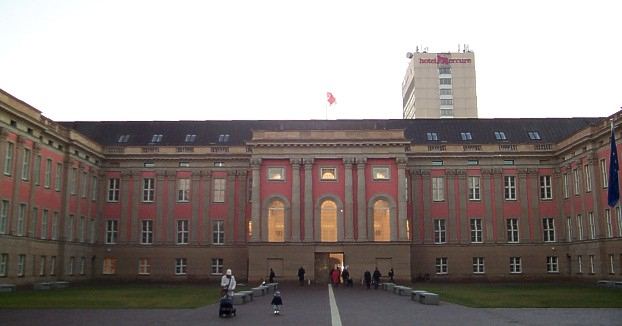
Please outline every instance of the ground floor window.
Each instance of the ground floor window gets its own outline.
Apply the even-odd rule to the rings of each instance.
[[[138,274],[141,275],[149,275],[150,273],[150,266],[149,259],[147,258],[139,258],[138,267]]]
[[[437,257],[436,260],[436,274],[447,274],[448,272],[448,258],[446,257]]]
[[[484,257],[473,257],[473,273],[478,274],[482,274],[485,272],[484,265]]]
[[[116,271],[117,259],[113,257],[105,257],[103,262],[103,266],[102,273],[106,275],[111,275],[116,274]]]
[[[510,257],[510,273],[522,273],[522,266],[521,257]]]
[[[221,275],[223,272],[223,259],[221,258],[212,258],[211,269],[211,274],[217,275]]]
[[[175,270],[175,274],[178,275],[186,275],[187,271],[187,259],[185,258],[176,258]]]
[[[556,256],[548,256],[547,259],[547,272],[551,273],[555,273],[559,272],[558,265],[558,257]]]

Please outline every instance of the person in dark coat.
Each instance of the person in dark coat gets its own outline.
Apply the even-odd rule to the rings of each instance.
[[[365,271],[364,276],[364,282],[367,289],[369,290],[370,288],[372,277],[371,273],[369,271]]]
[[[305,285],[304,284],[305,269],[301,266],[298,271],[298,277],[300,285],[301,286]]]
[[[350,280],[350,277],[347,265],[343,270],[341,274],[342,279],[346,287],[350,286],[352,284]]]
[[[274,283],[275,274],[272,268],[270,268],[269,279],[269,283]]]
[[[392,267],[389,271],[388,275],[390,280],[390,282],[394,282],[393,276],[394,278],[394,271]]]
[[[378,289],[380,281],[381,275],[381,274],[378,269],[379,268],[376,268],[373,274],[372,279],[373,277],[374,288],[377,289]]]
[[[282,297],[281,296],[280,291],[276,291],[271,302],[272,307],[274,311],[274,315],[280,315],[281,306],[283,305]]]

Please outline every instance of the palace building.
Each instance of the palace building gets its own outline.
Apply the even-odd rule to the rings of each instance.
[[[4,91],[0,93],[0,283],[26,284],[52,280],[217,280],[228,267],[239,278],[253,282],[266,278],[271,267],[279,280],[296,280],[298,267],[305,267],[307,278],[320,283],[328,279],[328,272],[334,265],[347,266],[357,282],[365,270],[379,269],[385,276],[392,267],[398,280],[499,280],[503,281],[619,278],[622,273],[622,212],[619,204],[609,208],[607,200],[611,118],[617,126],[622,120],[622,112],[599,118],[335,120],[59,122],[48,119],[38,110]],[[618,127],[615,138],[622,138]]]

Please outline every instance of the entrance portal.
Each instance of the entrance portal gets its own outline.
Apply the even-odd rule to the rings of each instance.
[[[315,282],[320,284],[325,283],[330,283],[330,273],[333,268],[338,268],[342,271],[344,264],[344,253],[315,253],[315,264],[314,268],[315,274]]]

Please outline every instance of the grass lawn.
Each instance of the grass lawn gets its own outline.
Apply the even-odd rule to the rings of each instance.
[[[492,283],[466,284],[451,284],[417,283],[414,288],[440,294],[441,300],[471,307],[490,308],[512,307],[517,308],[622,308],[622,289],[604,288],[589,284],[555,283],[496,284]]]
[[[63,308],[132,308],[137,309],[145,308],[149,309],[158,308],[194,308],[214,303],[219,299],[220,291],[216,284],[209,285],[181,284],[95,284],[93,285],[78,285],[70,288],[45,291],[21,290],[9,293],[0,293],[0,308],[52,308],[56,309]]]

